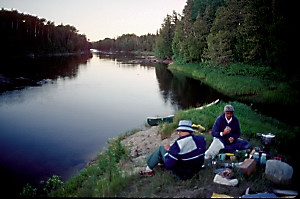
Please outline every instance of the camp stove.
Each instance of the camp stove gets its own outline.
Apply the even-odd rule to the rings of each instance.
[[[275,141],[275,135],[271,133],[266,133],[268,134],[261,134],[261,143],[263,146],[263,151],[268,154],[269,154],[271,146],[274,145]]]

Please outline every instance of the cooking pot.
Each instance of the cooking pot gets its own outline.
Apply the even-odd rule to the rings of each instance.
[[[266,133],[268,134],[261,134],[261,142],[264,146],[268,146],[272,145],[275,141],[275,135],[271,133]]]

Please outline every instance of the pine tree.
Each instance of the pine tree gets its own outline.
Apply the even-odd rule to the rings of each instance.
[[[176,16],[172,15],[174,16],[166,15],[168,16],[164,19],[164,24],[163,22],[162,27],[159,32],[159,35],[156,41],[155,50],[156,56],[160,58],[164,58],[171,59],[173,55],[172,47],[172,43],[175,32],[175,25],[177,22],[177,14]]]
[[[184,62],[184,55],[182,45],[183,47],[184,39],[183,23],[182,19],[181,21],[178,21],[175,31],[174,37],[172,43],[172,48],[174,55],[174,59],[176,59],[176,61],[183,62]]]
[[[205,47],[206,49],[207,44],[206,37],[208,36],[209,30],[207,25],[205,21],[204,21],[199,13],[197,18],[195,22],[193,23],[192,32],[189,37],[188,40],[188,45],[189,57],[185,58],[191,61],[203,61],[203,55],[202,57]]]
[[[238,0],[227,0],[227,6],[223,6],[218,8],[214,22],[207,40],[208,40],[208,48],[206,53],[206,57],[210,58],[214,62],[217,64],[226,65],[231,64],[235,59],[235,48],[237,33],[237,28],[242,21],[240,5]]]

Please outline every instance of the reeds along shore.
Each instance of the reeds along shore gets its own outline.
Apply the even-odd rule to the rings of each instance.
[[[208,63],[190,63],[182,64],[175,62],[168,67],[172,71],[177,71],[191,76],[201,81],[224,94],[237,99],[241,99],[250,102],[260,103],[277,104],[285,106],[291,106],[298,102],[299,92],[295,87],[295,78],[289,77],[281,71],[276,71],[270,67],[262,65],[254,65],[238,63],[225,67],[220,67],[211,65]]]

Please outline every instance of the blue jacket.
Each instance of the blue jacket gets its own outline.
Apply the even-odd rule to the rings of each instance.
[[[206,148],[206,141],[202,135],[196,136],[192,134],[186,136],[178,138],[165,155],[165,165],[166,169],[172,170],[175,175],[181,179],[186,179],[191,178],[194,174],[200,170],[204,162],[204,155]]]
[[[241,133],[240,128],[239,121],[233,114],[232,119],[232,121],[228,124],[226,119],[225,118],[225,113],[223,113],[217,118],[213,126],[212,131],[212,136],[215,137],[219,138],[224,144],[230,144],[229,140],[229,137],[233,137],[236,140],[240,137]],[[223,132],[226,126],[228,126],[231,128],[231,132],[228,134],[224,136],[222,136],[221,137],[220,132]]]

